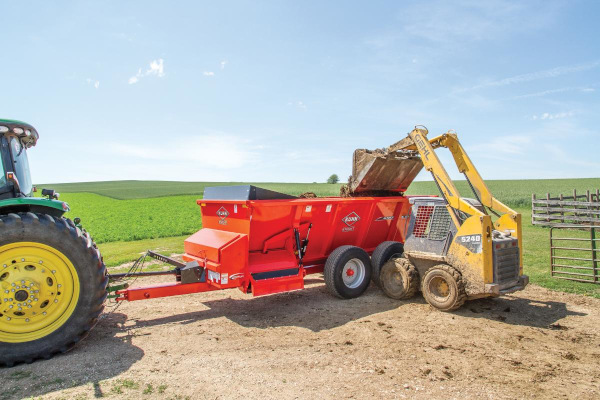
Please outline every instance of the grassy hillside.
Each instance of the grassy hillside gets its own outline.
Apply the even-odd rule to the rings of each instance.
[[[187,195],[202,196],[205,186],[246,185],[250,184],[277,191],[295,195],[310,191],[315,193],[319,196],[329,196],[339,194],[340,184],[333,185],[322,183],[254,183],[230,182],[190,182],[168,181],[140,181],[130,180],[128,181],[114,181],[71,183],[58,184],[54,183],[36,185],[41,188],[51,188],[61,193],[80,193],[84,192],[97,194],[115,199],[123,200],[170,196]]]
[[[232,182],[199,182],[155,181],[107,181],[105,182],[92,182],[37,185],[41,188],[46,187],[55,189],[60,193],[93,193],[119,200],[139,199],[168,196],[189,195],[202,196],[205,186],[239,185],[248,183]],[[544,195],[548,192],[555,194],[564,193],[571,193],[573,188],[582,193],[586,190],[595,190],[600,188],[600,178],[585,178],[581,179],[527,180],[496,180],[486,181],[489,187],[496,197],[512,206],[530,206],[531,194]],[[340,184],[308,183],[250,183],[254,185],[281,192],[296,195],[309,191],[315,192],[319,196],[335,196],[339,194]],[[438,194],[436,185],[432,182],[414,182],[406,193],[411,195],[426,194]],[[470,189],[466,181],[456,181],[457,188],[466,197],[472,197]]]

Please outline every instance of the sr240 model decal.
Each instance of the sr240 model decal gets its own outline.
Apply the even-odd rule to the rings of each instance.
[[[375,221],[380,221],[393,220],[394,218],[393,214],[392,216],[383,216],[376,219]]]
[[[476,234],[474,235],[465,235],[456,237],[455,241],[466,248],[473,253],[481,253],[482,249],[482,234]]]

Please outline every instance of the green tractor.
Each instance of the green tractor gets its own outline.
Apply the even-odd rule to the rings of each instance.
[[[36,130],[28,124],[18,121],[0,119],[0,244],[0,366],[11,366],[17,363],[33,361],[40,358],[46,359],[68,350],[85,336],[95,324],[104,307],[108,279],[100,252],[87,232],[80,225],[62,216],[70,209],[66,203],[58,200],[58,194],[51,190],[42,190],[43,198],[31,196],[35,189],[32,185],[26,150],[35,146],[39,136]]]

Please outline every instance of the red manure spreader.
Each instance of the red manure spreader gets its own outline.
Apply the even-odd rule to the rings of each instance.
[[[324,272],[326,284],[330,291],[341,298],[355,298],[365,291],[373,274],[372,262],[369,255],[378,247],[401,254],[411,207],[407,197],[356,197],[298,198],[253,186],[224,186],[206,188],[204,198],[198,201],[202,214],[203,228],[185,240],[184,264],[166,258],[162,259],[175,265],[175,269],[169,272],[176,275],[177,280],[172,283],[117,290],[117,300],[136,300],[223,289],[238,288],[245,293],[251,293],[255,296],[300,289],[304,288],[304,277],[308,274]]]

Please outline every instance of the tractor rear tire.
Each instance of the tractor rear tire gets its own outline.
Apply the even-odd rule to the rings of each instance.
[[[362,248],[346,245],[337,248],[329,255],[324,268],[324,276],[327,288],[333,295],[343,299],[349,299],[358,297],[366,290],[370,282],[371,274],[371,261],[369,255]]]
[[[381,287],[381,281],[380,276],[381,270],[384,264],[388,262],[391,258],[399,257],[403,254],[404,248],[402,243],[393,241],[386,241],[379,244],[376,248],[372,254],[371,258],[372,268],[372,275],[371,279],[377,286]]]
[[[390,260],[382,266],[380,277],[382,290],[388,297],[399,300],[407,299],[412,297],[418,292],[419,286],[419,275],[415,266],[406,258],[401,257]]]
[[[39,358],[48,359],[56,354],[66,352],[83,339],[96,323],[103,310],[107,293],[106,288],[108,280],[101,255],[88,233],[76,227],[70,220],[37,213],[27,213],[0,215],[0,366],[12,366],[21,362],[30,363]]]
[[[461,307],[466,300],[467,296],[465,290],[465,285],[460,272],[451,266],[446,264],[439,264],[429,269],[425,275],[422,284],[422,290],[425,300],[432,306],[442,311],[452,311]]]

